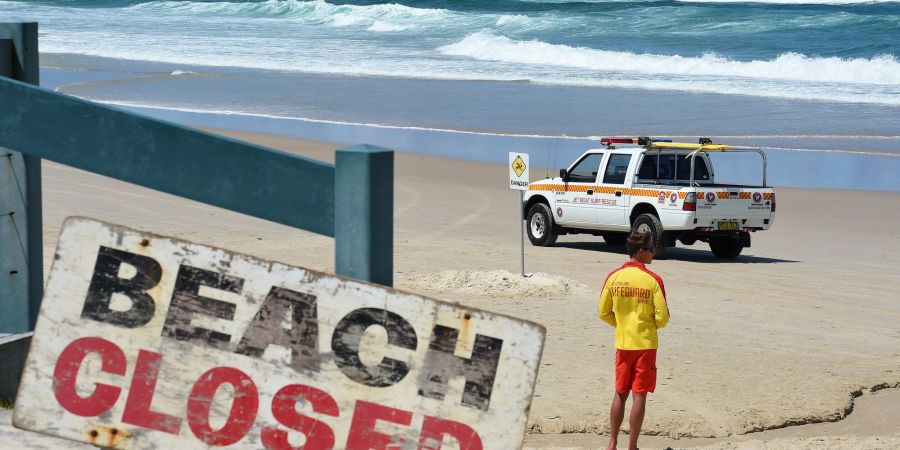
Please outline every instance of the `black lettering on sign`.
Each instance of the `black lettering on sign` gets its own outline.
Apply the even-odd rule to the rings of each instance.
[[[292,368],[299,369],[318,370],[318,337],[316,296],[273,286],[259,310],[245,332],[236,350],[237,353],[257,358],[261,357],[270,344],[278,345],[292,350]],[[285,329],[282,325],[286,317],[290,317],[291,329]]]
[[[99,251],[81,315],[84,318],[128,328],[136,328],[147,324],[152,318],[155,312],[155,301],[147,292],[159,283],[162,273],[161,267],[157,261],[149,257],[101,246]],[[120,294],[129,298],[131,302],[130,309],[123,311],[112,310],[110,306],[113,294]],[[119,272],[123,263],[136,269],[136,274],[130,278],[119,278]]]
[[[206,345],[223,350],[228,350],[231,335],[191,325],[192,320],[195,315],[205,315],[227,320],[233,320],[234,314],[236,308],[235,304],[201,296],[199,294],[200,287],[204,286],[234,293],[240,293],[243,286],[243,279],[202,269],[182,265],[179,269],[170,306],[167,315],[162,334],[164,336],[183,341]]]
[[[487,411],[489,406],[503,341],[492,337],[476,334],[470,359],[454,355],[459,331],[452,328],[436,325],[429,348],[424,361],[419,384],[419,395],[429,398],[443,399],[447,391],[448,380],[458,376],[464,376],[466,381],[461,404]]]
[[[370,326],[377,325],[383,327],[387,332],[389,345],[395,346],[414,351],[417,346],[417,337],[415,331],[407,321],[397,314],[386,310],[374,308],[364,308],[350,312],[338,323],[333,334],[332,345],[336,363],[340,369],[348,378],[365,385],[375,387],[384,387],[394,385],[403,379],[410,369],[406,363],[385,356],[377,366],[371,367],[363,364],[359,356],[359,344],[365,332]]]

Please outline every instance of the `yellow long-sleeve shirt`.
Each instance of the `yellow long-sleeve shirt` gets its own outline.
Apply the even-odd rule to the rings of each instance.
[[[639,262],[629,261],[608,275],[601,293],[598,311],[601,319],[616,328],[615,335],[615,348],[625,350],[657,349],[658,345],[657,329],[665,327],[669,320],[669,313],[662,279]]]

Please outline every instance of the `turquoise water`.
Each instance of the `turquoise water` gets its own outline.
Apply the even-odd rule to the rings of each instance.
[[[751,2],[691,1],[457,1],[341,2],[278,0],[254,1],[162,1],[106,0],[0,1],[0,21],[39,21],[43,85],[64,93],[132,109],[181,123],[268,132],[346,143],[368,142],[397,149],[502,163],[508,151],[529,151],[535,164],[559,167],[605,135],[643,135],[690,140],[707,135],[719,142],[766,147],[773,156],[770,182],[782,186],[900,190],[900,2],[773,0]]]
[[[286,0],[232,1],[47,0],[41,1],[0,1],[0,20],[35,20],[40,22],[42,51],[219,67],[223,66],[287,71],[441,79],[515,80],[562,86],[592,86],[713,93],[900,106],[900,3],[892,1],[822,0],[702,1],[601,1],[435,0],[384,2],[366,1],[337,2]]]

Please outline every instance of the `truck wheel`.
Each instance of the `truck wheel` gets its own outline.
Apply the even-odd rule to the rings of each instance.
[[[663,227],[658,217],[652,214],[646,213],[638,216],[635,220],[632,226],[633,231],[648,233],[651,235],[651,239],[654,246],[655,257],[660,257],[664,255],[667,247],[663,235]]]
[[[528,237],[531,243],[536,246],[552,246],[556,241],[558,236],[554,232],[554,225],[552,215],[548,205],[539,203],[532,206],[529,211],[527,217],[527,227]]]
[[[728,236],[713,237],[709,242],[710,247],[714,255],[719,258],[730,259],[736,258],[741,252],[744,247],[740,240],[736,238]]]
[[[626,245],[627,241],[627,234],[613,233],[603,234],[604,241],[611,246],[622,246]]]

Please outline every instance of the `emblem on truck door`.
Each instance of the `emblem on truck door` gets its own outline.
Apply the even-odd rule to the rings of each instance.
[[[716,199],[716,194],[713,192],[707,192],[705,196],[706,202],[709,203],[714,203]]]
[[[756,203],[761,203],[762,199],[762,194],[758,192],[754,192],[752,196],[753,202]]]

